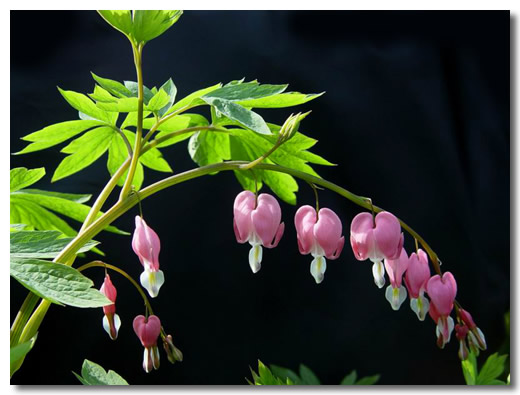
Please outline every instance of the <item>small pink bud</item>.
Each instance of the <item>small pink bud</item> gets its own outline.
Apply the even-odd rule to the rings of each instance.
[[[468,327],[471,332],[478,347],[482,350],[486,350],[487,346],[486,341],[484,335],[480,329],[476,325],[470,313],[460,307],[459,312],[459,316]]]
[[[183,358],[183,355],[181,351],[173,344],[172,337],[171,335],[167,335],[167,336],[163,338],[163,347],[167,355],[168,360],[173,364],[177,361],[182,362]]]
[[[462,325],[456,324],[455,327],[456,337],[459,341],[459,346],[458,355],[461,361],[463,361],[467,359],[469,355],[469,352],[466,343],[466,334],[467,336],[469,330],[467,326],[466,325]]]
[[[112,282],[111,281],[110,277],[107,272],[104,282],[99,291],[114,303],[103,307],[104,316],[103,319],[103,327],[113,341],[118,337],[118,331],[120,327],[121,323],[119,316],[115,314],[116,310],[115,303],[117,295],[117,291]]]
[[[269,194],[263,193],[256,198],[255,194],[250,191],[242,191],[235,199],[233,208],[234,216],[233,222],[235,235],[238,242],[242,244],[248,242],[252,247],[249,254],[249,263],[254,274],[259,271],[261,267],[262,255],[262,246],[269,248],[273,248],[277,246],[284,232],[284,224],[281,220],[281,209],[277,200]]]
[[[135,216],[135,223],[136,227],[133,236],[132,243],[132,247],[144,268],[144,272],[141,274],[140,279],[142,286],[147,289],[151,297],[155,297],[158,295],[160,287],[164,284],[164,274],[159,268],[160,239],[156,233],[146,223],[140,216]]]
[[[374,219],[371,213],[364,212],[355,216],[351,224],[350,233],[350,241],[356,259],[361,261],[369,259],[373,262],[372,273],[373,271],[374,281],[379,288],[383,287],[385,283],[384,272],[385,271],[382,263],[383,259],[398,259],[401,254],[404,238],[399,221],[394,215],[388,212],[381,212],[376,215]]]
[[[342,235],[342,225],[341,221],[334,211],[327,208],[321,208],[317,214],[313,207],[306,205],[299,208],[295,215],[295,225],[297,233],[297,238],[299,250],[302,255],[306,255],[310,253],[314,258],[311,264],[310,272],[318,284],[322,282],[326,268],[326,261],[324,256],[328,259],[333,260],[337,259],[340,255],[344,245],[344,238]]]
[[[133,327],[136,334],[144,348],[145,346],[143,361],[143,368],[148,374],[153,368],[158,370],[160,363],[160,359],[157,344],[157,340],[161,331],[161,324],[159,318],[153,314],[147,318],[142,315],[138,315],[133,322]]]
[[[472,329],[476,327],[476,325],[473,320],[471,314],[465,310],[461,308],[460,307],[459,312],[460,317],[465,324],[466,324],[469,329]]]

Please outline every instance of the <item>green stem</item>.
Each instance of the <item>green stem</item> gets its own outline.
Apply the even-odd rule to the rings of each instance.
[[[110,269],[120,274],[132,283],[132,284],[137,290],[141,296],[147,309],[152,315],[154,314],[150,303],[145,293],[140,285],[127,273],[123,270],[115,266],[105,263],[101,261],[93,261],[83,265],[77,268],[78,271],[82,271],[92,267],[101,267]]]
[[[139,202],[136,195],[132,194],[119,201],[88,227],[65,247],[63,251],[55,258],[53,262],[68,262],[86,242],[90,240],[103,229]],[[139,198],[142,200],[164,189],[189,180],[220,171],[242,170],[249,162],[239,161],[232,161],[208,165],[177,174],[150,185],[139,192]],[[335,192],[367,210],[372,209],[376,212],[385,211],[381,208],[370,204],[367,198],[356,195],[345,189],[331,182],[294,169],[276,165],[259,163],[256,167],[259,169],[279,172],[288,174],[305,181],[328,189]],[[28,322],[21,336],[21,341],[30,339],[36,332],[51,302],[43,300]],[[403,221],[399,220],[403,228],[420,243],[428,254],[437,273],[441,274],[437,256],[425,240]]]
[[[13,322],[10,333],[10,348],[18,344],[18,340],[23,330],[24,326],[29,318],[39,298],[34,294],[30,293],[26,298]],[[33,298],[29,297],[29,296],[36,296]]]
[[[226,129],[211,125],[207,126],[202,126],[192,127],[176,131],[171,132],[163,135],[153,140],[144,146],[141,152],[143,154],[150,149],[158,145],[163,142],[180,135],[193,132],[206,130],[209,131],[229,133],[230,132]]]
[[[144,94],[142,70],[142,45],[138,45],[137,49],[134,45],[134,58],[137,75],[138,93],[138,101],[137,124],[134,148],[134,151],[132,157],[128,174],[120,194],[120,200],[123,200],[127,196],[130,191],[132,183],[137,167],[140,154],[143,125],[143,114]]]

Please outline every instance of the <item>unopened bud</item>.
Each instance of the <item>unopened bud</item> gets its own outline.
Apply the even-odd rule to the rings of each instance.
[[[167,355],[168,360],[173,364],[177,361],[182,362],[183,358],[183,355],[181,351],[173,344],[172,337],[171,335],[167,335],[167,336],[163,338],[163,346],[165,351]]]
[[[282,143],[286,142],[294,136],[298,130],[301,121],[308,115],[309,115],[311,111],[303,114],[301,113],[295,114],[291,114],[282,126],[279,132],[279,141]]]
[[[476,324],[474,322],[470,313],[465,310],[461,308],[459,310],[459,315],[462,320],[467,326],[470,330],[476,328]]]
[[[478,348],[479,348],[482,350],[486,350],[487,348],[487,346],[484,334],[482,332],[478,327],[474,327],[476,328],[471,329],[471,332],[475,337]]]
[[[460,340],[459,342],[459,346],[458,355],[461,361],[463,361],[467,359],[469,355],[469,351],[467,347],[466,342],[465,340]]]
[[[469,331],[468,334],[467,338],[469,347],[472,353],[477,357],[479,356],[480,351],[477,340],[474,335],[473,332]]]

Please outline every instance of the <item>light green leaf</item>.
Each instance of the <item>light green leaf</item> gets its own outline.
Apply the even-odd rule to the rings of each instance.
[[[79,138],[74,140],[61,151],[65,153],[71,154],[63,159],[55,171],[51,182],[53,182],[71,175],[87,167],[95,161],[106,152],[110,145],[115,132],[111,127],[100,127],[86,133]]]
[[[96,289],[90,287],[94,285],[92,281],[73,268],[59,263],[54,263],[42,260],[32,259],[10,258],[10,275],[35,294],[56,304],[85,308],[90,307],[101,307],[113,303]]]
[[[102,102],[106,103],[113,102],[117,102],[118,98],[110,94],[109,92],[98,85],[95,85],[94,92],[90,94],[89,93],[89,97],[97,102]]]
[[[156,148],[152,148],[145,153],[139,158],[139,162],[145,166],[151,169],[161,172],[165,172],[172,173],[173,171],[167,161],[163,157],[162,153]]]
[[[113,370],[109,370],[107,374],[104,368],[97,364],[89,360],[85,359],[82,366],[82,372],[81,370],[82,377],[73,372],[80,382],[84,385],[128,385],[128,382]]]
[[[72,238],[58,238],[63,235],[57,231],[22,231],[10,233],[10,256],[17,258],[55,258],[72,240]],[[78,253],[85,252],[93,248],[99,242],[91,240],[81,247]]]
[[[296,385],[302,385],[301,380],[299,376],[293,371],[287,368],[286,368],[271,364],[270,366],[269,366],[273,374],[279,378],[283,379],[287,379],[288,378]]]
[[[25,194],[34,194],[47,196],[59,198],[68,200],[77,203],[84,203],[91,199],[92,195],[88,194],[78,194],[64,193],[51,191],[47,191],[36,189],[24,189],[23,192]]]
[[[167,104],[162,108],[159,110],[158,114],[159,118],[162,118],[168,111],[172,106],[175,101],[176,96],[177,92],[177,89],[171,78],[163,84],[160,89],[165,91],[168,95],[170,99],[169,100]]]
[[[281,108],[290,107],[298,105],[303,104],[319,97],[324,94],[324,92],[317,94],[304,94],[297,92],[289,92],[285,93],[277,94],[265,97],[258,98],[246,99],[238,101],[238,104],[248,108]]]
[[[151,98],[146,106],[146,110],[154,112],[157,112],[164,107],[169,103],[171,98],[170,97],[164,90],[161,89]]]
[[[209,131],[200,131],[191,136],[188,146],[188,150],[191,157],[199,166],[205,166],[209,164],[221,162],[225,160],[230,159],[229,136],[225,133]]]
[[[480,370],[477,377],[476,382],[477,385],[488,385],[494,380],[498,378],[503,372],[505,367],[505,363],[508,356],[506,355],[499,355],[498,353],[494,353],[488,357],[485,363]]]
[[[173,112],[185,107],[189,107],[193,104],[198,100],[201,105],[205,103],[199,98],[221,87],[222,86],[221,82],[212,86],[194,92],[185,97],[176,103],[167,111],[165,115]]]
[[[317,377],[312,371],[312,370],[303,364],[300,364],[299,370],[299,374],[302,380],[303,384],[310,385],[320,385],[320,381]]]
[[[120,82],[109,79],[103,78],[91,72],[94,79],[100,86],[113,95],[120,98],[129,97],[133,95],[131,91]]]
[[[24,167],[18,167],[10,170],[10,192],[13,192],[29,186],[35,183],[42,178],[45,174],[45,168],[28,169]]]
[[[107,164],[107,169],[112,177],[119,168],[128,157],[128,152],[125,144],[120,136],[115,136],[109,148],[109,152]],[[142,164],[138,162],[133,182],[132,183],[137,190],[141,188],[144,178],[144,173]],[[125,180],[128,173],[128,168],[118,181],[117,185],[123,186]],[[130,142],[133,147],[135,136],[132,132],[124,131],[125,135],[130,136]]]
[[[37,338],[37,334],[26,342],[22,343],[10,348],[10,376],[12,377],[14,373],[18,370],[27,354],[33,347]]]
[[[98,10],[98,12],[104,20],[117,30],[128,36],[131,35],[133,29],[132,16],[130,10]]]
[[[252,100],[267,97],[281,93],[286,89],[288,85],[277,85],[250,83],[243,83],[236,85],[229,85],[213,91],[204,95],[201,99],[205,100],[210,98],[215,99],[224,99],[230,101],[236,101],[236,102]]]
[[[74,108],[80,112],[94,119],[105,122],[114,126],[117,119],[118,114],[114,114],[104,111],[96,106],[96,104],[89,98],[83,94],[72,91],[66,91],[58,88],[60,92],[67,102]]]
[[[18,198],[18,200],[33,202],[34,203],[75,220],[81,223],[85,220],[90,210],[89,206],[65,199],[58,196],[54,196],[45,194],[37,193],[33,191],[27,193],[27,190],[23,190],[11,195]],[[128,233],[124,232],[113,226],[109,226],[104,229],[116,234],[128,235]],[[103,215],[103,212],[99,212],[96,217],[96,219]]]
[[[137,43],[143,43],[151,40],[159,36],[172,26],[180,17],[182,15],[182,11],[178,10],[135,10],[133,14],[133,29],[132,34]]]
[[[217,110],[230,119],[239,123],[249,129],[261,134],[271,134],[271,132],[267,125],[261,116],[256,113],[245,108],[231,101],[219,98],[203,97],[202,99],[207,103],[215,107]]]
[[[104,111],[111,112],[117,112],[115,113],[124,112],[138,112],[138,99],[135,97],[126,97],[118,99],[114,102],[97,102],[96,105],[99,108]]]
[[[362,378],[355,383],[355,385],[373,385],[379,381],[380,377],[379,373],[378,375],[368,376]]]
[[[77,232],[63,220],[54,214],[35,203],[20,198],[16,195],[12,194],[10,198],[10,223],[22,223],[27,225],[26,229],[51,230],[55,229],[68,236],[74,236]]]
[[[131,96],[137,98],[138,96],[138,83],[134,81],[124,81],[124,86],[131,92]],[[148,88],[149,87],[143,86],[143,99],[145,106],[154,95],[153,91]]]
[[[128,127],[129,126],[136,126],[137,124],[137,116],[138,116],[137,112],[130,112],[125,118],[125,119],[122,124],[121,123],[120,129],[124,129]],[[143,117],[146,122],[147,117],[152,113],[148,111],[144,111],[143,113]],[[153,119],[155,118],[150,118]]]
[[[475,385],[477,378],[477,363],[476,358],[473,352],[469,352],[469,355],[467,359],[461,362],[463,372],[465,380],[467,385]]]
[[[54,146],[63,142],[92,127],[104,125],[105,123],[101,121],[91,120],[75,120],[54,124],[32,133],[22,138],[22,140],[33,142],[28,145],[22,150],[15,154],[23,154],[42,150]]]
[[[351,371],[348,375],[344,377],[340,384],[341,385],[354,385],[357,379],[357,374],[356,370]]]

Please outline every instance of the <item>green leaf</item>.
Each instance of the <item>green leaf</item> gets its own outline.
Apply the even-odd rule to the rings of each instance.
[[[103,121],[111,125],[115,125],[117,118],[118,114],[114,114],[104,111],[96,106],[96,104],[89,98],[83,94],[72,91],[66,91],[58,88],[60,92],[67,102],[74,108],[80,112],[96,120]]]
[[[297,92],[286,92],[288,93],[283,93],[259,98],[255,98],[240,100],[239,99],[238,104],[248,108],[281,108],[290,107],[298,105],[303,104],[319,97],[324,94],[324,92],[317,94],[304,94]]]
[[[24,189],[23,192],[25,194],[34,194],[48,196],[57,198],[64,199],[77,203],[84,203],[88,201],[93,196],[89,194],[80,194],[64,193],[51,191],[47,191],[36,189]]]
[[[133,14],[133,29],[132,34],[137,43],[144,43],[157,37],[163,33],[173,25],[179,19],[183,12],[179,10],[135,10]]]
[[[19,369],[23,360],[27,354],[33,347],[37,338],[37,334],[26,342],[22,343],[10,348],[10,376],[12,377],[15,372]]]
[[[102,102],[106,103],[113,102],[117,102],[117,97],[114,96],[108,92],[108,91],[97,85],[95,85],[94,92],[90,94],[89,93],[89,97],[97,102]]]
[[[357,374],[356,370],[351,371],[348,375],[344,377],[340,384],[341,385],[354,385],[357,379]]]
[[[138,116],[137,112],[131,112],[129,113],[128,113],[120,127],[122,130],[128,127],[129,126],[136,126],[137,124],[137,116]],[[146,120],[148,116],[153,113],[144,110],[143,115],[144,120]]]
[[[130,10],[98,10],[98,12],[104,20],[117,30],[130,37],[133,29],[132,16]]]
[[[71,175],[87,167],[95,161],[106,152],[110,145],[115,132],[111,127],[99,127],[88,132],[73,141],[61,151],[65,153],[71,154],[63,159],[55,171],[51,182],[53,182]]]
[[[299,376],[293,371],[287,368],[286,368],[271,364],[270,366],[269,366],[273,374],[279,378],[283,379],[287,379],[288,378],[296,385],[302,385],[301,380]]]
[[[161,172],[165,172],[172,173],[173,171],[167,161],[163,157],[162,153],[156,148],[152,148],[145,153],[139,158],[139,162],[145,166],[151,169]]]
[[[378,375],[368,376],[362,378],[355,383],[355,385],[373,385],[379,381],[380,377],[379,373]]]
[[[15,203],[17,202],[23,206],[30,204],[38,205],[41,210],[45,210],[41,207],[43,207],[73,219],[79,222],[83,222],[86,218],[90,210],[88,205],[81,204],[81,196],[85,197],[90,195],[60,194],[60,193],[35,190],[29,190],[25,189],[11,194],[11,198],[15,198]],[[105,230],[115,233],[128,235],[128,233],[120,230],[113,226],[108,226]],[[77,233],[69,227],[72,232],[64,234],[72,236]],[[48,212],[40,213],[47,217]],[[96,218],[98,218],[104,213],[100,212]],[[36,227],[39,229],[45,230],[50,228],[46,228]]]
[[[469,355],[467,359],[461,362],[461,364],[465,380],[467,385],[475,385],[477,378],[477,363],[476,358],[473,352],[469,352]]]
[[[128,382],[113,370],[109,370],[107,374],[104,368],[97,364],[89,360],[85,359],[82,366],[82,372],[81,370],[82,377],[77,374],[73,372],[80,382],[84,385],[128,385]]]
[[[31,185],[35,183],[42,178],[45,174],[45,168],[28,169],[24,167],[16,168],[10,170],[10,192],[14,192]]]
[[[300,376],[302,380],[302,384],[309,385],[320,385],[320,382],[316,375],[312,372],[312,370],[303,364],[300,364],[299,371]]]
[[[131,96],[137,98],[138,96],[138,83],[134,81],[124,81],[124,86],[131,92]],[[143,100],[145,105],[148,104],[149,100],[154,96],[154,93],[148,88],[149,87],[143,86]]]
[[[92,127],[104,125],[104,122],[93,120],[75,120],[54,124],[32,133],[21,139],[32,143],[28,145],[23,149],[15,154],[23,154],[42,150],[54,146],[63,142]]]
[[[494,353],[488,357],[485,363],[481,368],[476,380],[476,385],[488,385],[494,380],[498,378],[503,372],[505,367],[505,363],[508,356],[506,355],[499,355],[498,353]]]
[[[54,258],[74,239],[70,238],[58,238],[63,235],[58,231],[22,231],[10,233],[10,254],[11,258]],[[81,247],[78,253],[85,252],[93,248],[99,242],[91,240]]]
[[[131,91],[124,85],[120,82],[109,79],[103,78],[91,72],[94,79],[100,86],[113,95],[120,98],[129,97],[133,95]]]
[[[134,97],[126,97],[118,99],[114,102],[97,102],[96,105],[99,108],[104,111],[117,113],[122,112],[138,112],[138,98]]]
[[[176,96],[177,92],[177,89],[171,78],[163,84],[159,90],[163,90],[168,94],[169,98],[170,98],[168,102],[164,107],[159,110],[158,114],[159,118],[162,118],[168,111],[172,106],[175,101]]]
[[[112,177],[119,168],[128,157],[128,152],[125,144],[120,136],[115,136],[109,148],[109,153],[107,163],[107,169]],[[142,164],[138,162],[133,182],[132,183],[137,190],[141,188],[144,178],[144,173]],[[118,181],[117,185],[123,186],[125,180],[128,173],[128,168]],[[124,131],[125,135],[134,137],[130,139],[130,142],[133,147],[135,138],[134,134],[128,131]]]
[[[157,112],[167,105],[170,101],[170,96],[163,90],[161,89],[151,98],[146,106],[146,110],[154,112]]]
[[[191,157],[199,166],[205,166],[209,164],[221,162],[230,158],[229,136],[225,133],[209,131],[200,131],[191,136],[188,146],[188,150]]]
[[[176,103],[167,111],[165,115],[173,112],[185,107],[189,107],[193,104],[199,100],[200,104],[205,104],[200,98],[205,95],[221,87],[223,85],[220,83],[214,85],[194,92],[185,97]]]
[[[261,116],[256,113],[245,108],[231,101],[219,98],[203,97],[202,99],[207,103],[215,107],[220,112],[231,120],[235,121],[249,129],[261,134],[271,134],[271,132],[267,125]]]
[[[287,174],[273,171],[265,170],[261,170],[261,176],[262,180],[269,186],[271,190],[283,200],[288,203],[292,205],[296,205],[297,200],[295,192],[299,191],[298,190],[298,185],[294,178]],[[267,160],[266,163],[270,163]]]
[[[35,294],[56,304],[85,308],[90,307],[101,307],[113,303],[96,289],[90,287],[94,285],[92,281],[73,268],[59,263],[54,263],[42,260],[32,259],[10,258],[10,275]]]
[[[213,91],[204,95],[202,98],[203,100],[210,99],[224,99],[230,101],[238,101],[236,102],[258,99],[278,94],[284,91],[288,85],[276,85],[252,83],[243,83],[238,85],[229,85]]]

